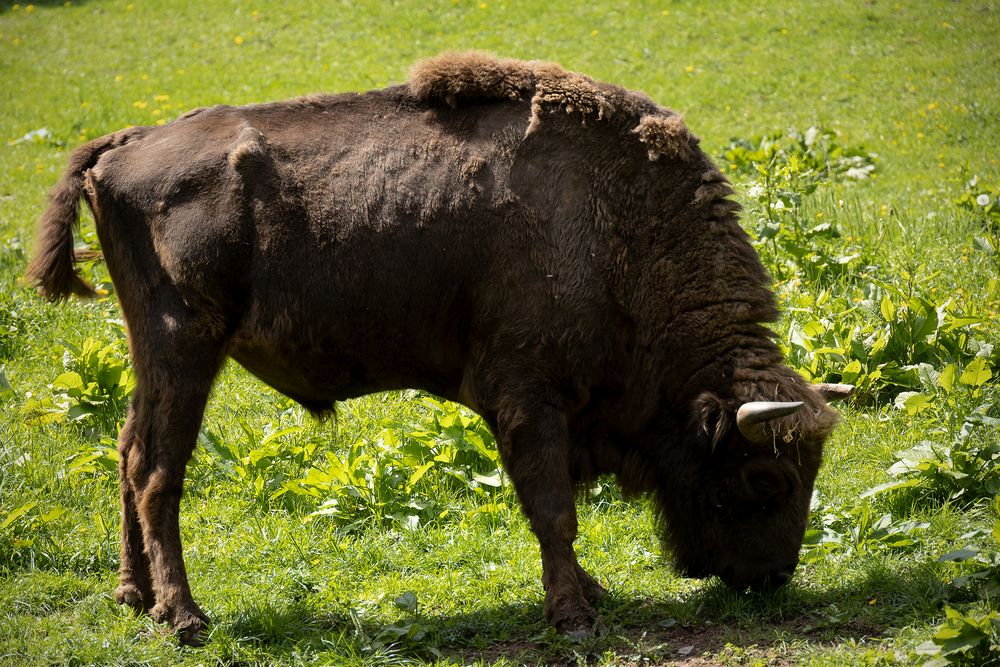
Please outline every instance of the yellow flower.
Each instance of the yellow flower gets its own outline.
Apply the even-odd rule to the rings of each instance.
[[[244,42],[244,38],[240,35],[238,35],[234,37],[234,43],[237,45],[242,45]]]
[[[148,105],[147,101],[142,100],[138,100],[133,103],[133,107],[137,109],[145,109]]]
[[[484,2],[479,4],[479,8],[483,10],[487,9],[488,5]]]
[[[599,34],[599,30],[595,29],[591,31],[591,37],[596,36]]]
[[[132,4],[128,4],[126,7],[126,11],[130,12],[133,11],[134,7],[134,5]]]
[[[154,96],[154,101],[159,102],[164,102],[168,100],[169,100],[169,95],[165,94],[162,94]]]
[[[114,77],[114,79],[116,82],[120,82],[124,80],[124,76],[120,74]]]
[[[30,4],[28,4],[27,6],[26,4],[25,11],[28,12],[33,12],[34,10],[34,5]]]
[[[695,71],[695,67],[691,65],[689,65],[685,67],[685,71],[688,73],[692,73]]]

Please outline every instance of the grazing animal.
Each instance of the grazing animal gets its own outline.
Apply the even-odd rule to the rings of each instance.
[[[850,391],[843,385],[811,387],[785,365],[766,323],[778,317],[767,274],[738,223],[731,187],[678,115],[644,96],[543,62],[523,62],[464,52],[417,63],[407,84],[361,94],[319,95],[270,104],[196,109],[161,127],[133,127],[97,139],[73,152],[66,174],[53,190],[29,274],[50,300],[92,293],[74,269],[74,231],[81,197],[88,202],[127,326],[137,385],[119,441],[123,523],[118,601],[172,624],[184,641],[197,642],[207,620],[190,595],[177,523],[183,478],[214,378],[227,356],[315,413],[328,412],[336,401],[378,391],[414,386],[462,403],[483,414],[495,434],[502,459],[541,549],[546,618],[561,631],[586,635],[599,625],[593,606],[605,591],[576,561],[574,488],[602,474],[615,475],[626,493],[652,495],[667,549],[681,574],[698,577],[717,575],[736,589],[781,585],[796,566],[824,441],[838,420],[826,401]]]

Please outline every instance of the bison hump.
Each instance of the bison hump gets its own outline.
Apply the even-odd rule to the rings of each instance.
[[[679,114],[657,104],[641,93],[597,81],[583,74],[566,70],[552,62],[504,59],[480,52],[445,53],[417,63],[411,70],[408,84],[409,92],[418,102],[432,106],[446,105],[453,108],[465,103],[492,101],[531,100],[531,116],[525,133],[530,134],[539,129],[552,114],[569,114],[578,118],[582,124],[601,121],[613,124],[634,135],[645,146],[650,161],[664,156],[684,160],[697,154],[698,138],[689,131]]]
[[[260,164],[270,162],[270,152],[264,135],[254,127],[246,126],[240,131],[232,148],[228,154],[228,162],[233,169],[242,175],[247,175],[255,171]]]

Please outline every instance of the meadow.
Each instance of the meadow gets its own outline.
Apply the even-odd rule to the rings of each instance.
[[[704,2],[540,3],[518,0],[395,2],[76,1],[0,4],[0,191],[0,665],[276,664],[923,665],[1000,665],[1000,94],[999,6],[993,2]],[[101,296],[54,306],[39,298],[22,277],[34,244],[34,226],[74,146],[125,126],[161,124],[194,107],[275,100],[313,92],[363,90],[405,81],[409,66],[424,56],[475,48],[510,57],[547,60],[634,89],[679,112],[736,185],[746,227],[772,277],[785,316],[775,328],[790,364],[811,381],[850,382],[858,388],[826,450],[799,570],[788,586],[766,595],[733,592],[717,581],[680,579],[660,549],[646,502],[624,499],[611,479],[581,491],[578,555],[610,592],[598,609],[608,631],[579,641],[557,635],[543,623],[539,552],[499,463],[492,436],[481,419],[465,409],[414,390],[365,397],[339,404],[337,419],[320,422],[230,362],[213,391],[195,456],[189,465],[180,521],[194,596],[215,623],[204,647],[182,647],[164,627],[115,605],[120,527],[115,439],[134,383],[113,288],[99,260],[81,266]],[[92,222],[84,216],[80,244],[97,244]]]

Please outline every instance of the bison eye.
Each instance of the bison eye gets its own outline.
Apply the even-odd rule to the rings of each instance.
[[[789,487],[787,479],[781,470],[772,462],[751,464],[746,467],[742,474],[744,489],[749,499],[755,503],[764,504],[774,499],[783,497],[788,494]]]

